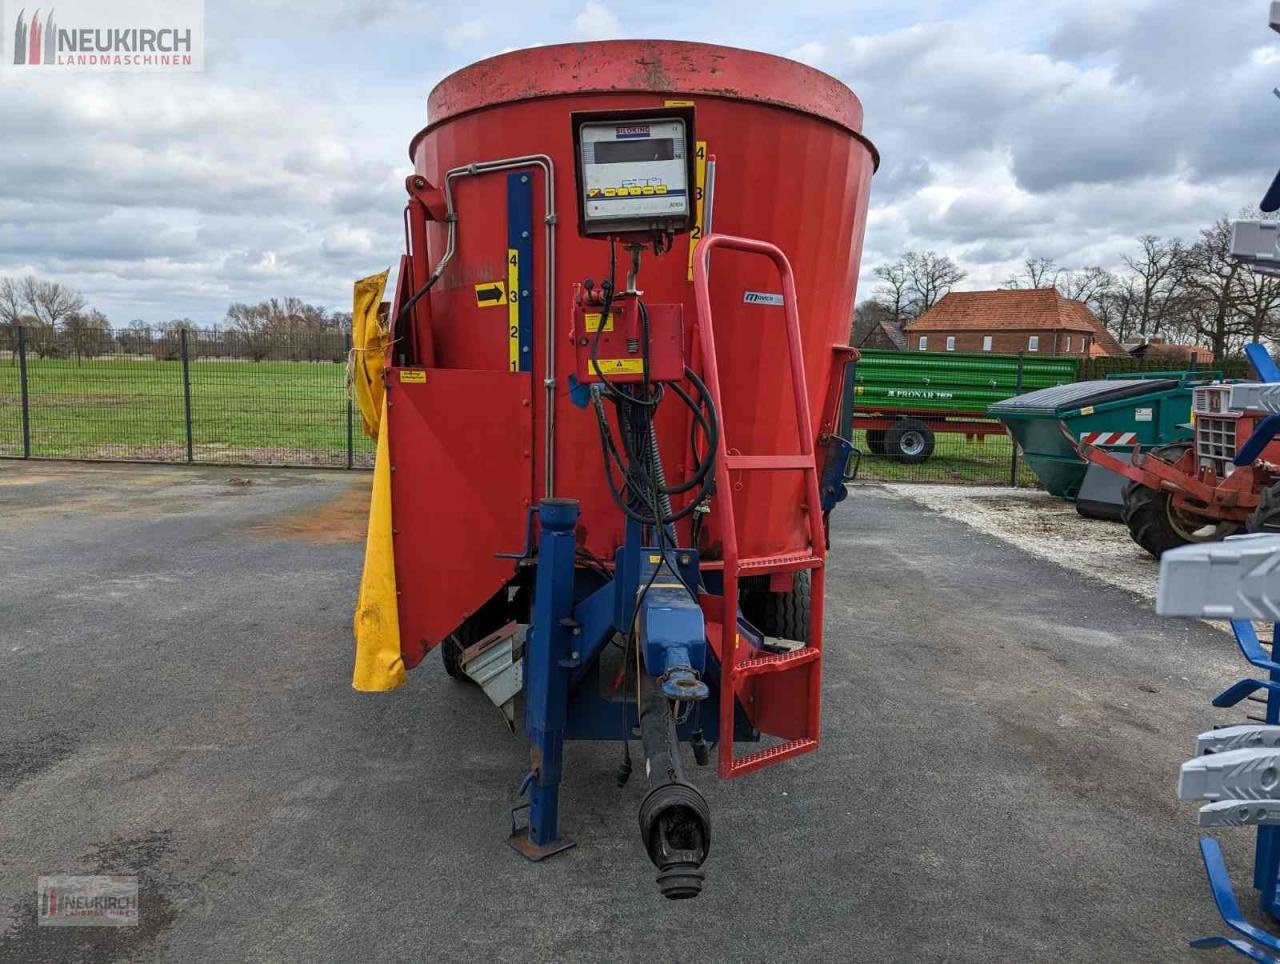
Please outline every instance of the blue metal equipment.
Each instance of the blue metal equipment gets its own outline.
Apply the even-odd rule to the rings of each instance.
[[[1271,918],[1280,920],[1280,668],[1275,647],[1280,637],[1280,574],[1280,535],[1258,534],[1229,538],[1220,544],[1193,545],[1167,551],[1162,558],[1158,611],[1163,615],[1229,619],[1239,650],[1249,664],[1267,673],[1264,678],[1243,678],[1212,699],[1214,707],[1233,707],[1249,699],[1265,706],[1263,717],[1248,717],[1259,725],[1232,726],[1203,733],[1197,741],[1198,756],[1183,765],[1179,785],[1179,798],[1210,801],[1199,810],[1198,823],[1205,827],[1257,825],[1253,885],[1258,892],[1260,909]],[[1196,948],[1226,946],[1257,961],[1275,961],[1280,953],[1280,938],[1247,922],[1240,912],[1220,848],[1211,837],[1200,839],[1200,849],[1215,905],[1227,926],[1249,940],[1211,936],[1190,942]],[[1258,619],[1273,621],[1270,649],[1260,640],[1251,621]]]

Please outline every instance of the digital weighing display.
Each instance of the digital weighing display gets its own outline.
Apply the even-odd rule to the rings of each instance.
[[[597,115],[575,121],[581,232],[590,235],[613,235],[641,232],[681,232],[691,228],[694,205],[691,197],[689,143],[691,117],[662,115],[650,117],[629,114],[613,119]]]

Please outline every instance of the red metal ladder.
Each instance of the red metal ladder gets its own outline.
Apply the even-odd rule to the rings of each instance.
[[[708,281],[711,250],[721,248],[768,256],[780,274],[800,455],[730,454],[722,414],[715,471],[717,496],[711,502],[723,544],[723,597],[706,597],[709,638],[720,659],[718,772],[722,778],[737,776],[818,748],[819,737],[825,542],[818,473],[805,376],[797,299],[792,268],[780,248],[767,242],[711,233],[700,240],[694,253],[694,290],[704,379],[719,412],[723,413]],[[804,550],[759,557],[740,558],[732,498],[731,472],[798,471],[803,473],[810,545]],[[784,654],[765,653],[742,645],[737,626],[739,577],[811,570],[811,598],[808,637],[803,648]],[[780,737],[784,742],[734,758],[735,703],[740,697],[744,706],[753,701],[754,722],[764,732]]]

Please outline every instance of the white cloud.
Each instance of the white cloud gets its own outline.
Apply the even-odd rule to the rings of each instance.
[[[6,138],[0,153],[0,274],[32,270],[74,284],[116,321],[188,315],[206,324],[220,320],[228,303],[294,294],[339,308],[348,304],[351,280],[394,263],[401,249],[407,142],[424,122],[426,92],[444,74],[499,49],[621,36],[618,14],[600,0],[557,0],[538,6],[479,0],[459,10],[405,0],[316,0],[302,22],[286,0],[229,0],[208,6],[208,70],[195,76],[0,77],[0,110]],[[709,0],[701,5],[627,8],[627,32],[744,45],[787,55],[837,75],[865,104],[865,132],[882,151],[883,165],[873,181],[864,272],[909,247],[945,250],[966,265],[972,286],[999,283],[1024,256],[1044,254],[1070,266],[1116,263],[1140,233],[1193,236],[1208,220],[1257,201],[1280,161],[1280,107],[1269,92],[1280,79],[1280,45],[1253,4],[1207,4],[1199,0],[912,0],[862,0],[855,8],[829,0],[799,0],[780,10],[745,13],[741,4]]]
[[[599,40],[617,38],[621,33],[621,24],[616,14],[604,4],[595,0],[590,0],[585,7],[573,20],[575,34],[582,40]]]
[[[816,41],[809,41],[787,52],[786,57],[817,67],[821,67],[828,54],[827,45]]]
[[[484,39],[489,35],[489,31],[484,21],[479,19],[474,19],[451,23],[444,29],[443,33],[446,44],[450,49],[455,50]]]

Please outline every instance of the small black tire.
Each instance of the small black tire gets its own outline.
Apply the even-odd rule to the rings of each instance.
[[[1252,533],[1263,532],[1280,533],[1280,483],[1263,490],[1260,494],[1258,505],[1245,522],[1246,531]]]
[[[881,429],[868,429],[866,432],[866,438],[867,446],[870,452],[876,455],[884,455],[886,452],[886,438],[887,430]]]
[[[742,593],[742,610],[747,619],[766,636],[788,639],[808,644],[812,590],[811,574],[808,569],[796,572],[792,589],[786,592],[773,592],[762,588]]]
[[[462,680],[468,679],[463,671],[460,660],[461,655],[465,647],[459,639],[456,633],[446,638],[441,644],[441,657],[446,673],[452,678]]]
[[[923,422],[917,419],[905,418],[899,420],[887,431],[885,441],[886,453],[902,464],[919,464],[924,462],[932,455],[935,445],[935,437],[933,431]]]

